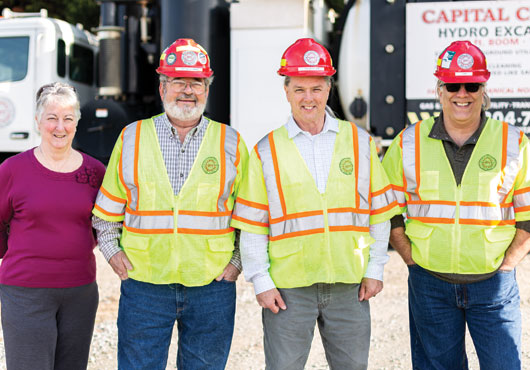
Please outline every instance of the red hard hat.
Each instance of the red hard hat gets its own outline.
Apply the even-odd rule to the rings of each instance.
[[[157,73],[166,75],[170,77],[179,77],[206,78],[212,76],[213,72],[210,68],[210,61],[207,53],[201,46],[191,39],[178,39],[165,49],[161,55],[159,67],[156,69]]]
[[[452,43],[442,52],[437,61],[437,68],[434,74],[438,79],[446,83],[461,83],[472,82],[483,83],[489,80],[490,74],[487,68],[486,59],[484,54],[479,48],[468,41],[456,41]]]
[[[333,66],[330,54],[321,44],[310,38],[303,38],[298,40],[293,44],[287,48],[282,57],[281,62],[281,66],[278,72],[279,75],[288,76],[333,76],[336,72]]]

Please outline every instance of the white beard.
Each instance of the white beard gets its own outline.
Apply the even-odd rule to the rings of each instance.
[[[205,109],[205,104],[201,104],[197,103],[195,107],[179,107],[176,101],[169,101],[164,97],[163,104],[165,112],[172,118],[181,121],[185,121],[198,120],[202,115]]]

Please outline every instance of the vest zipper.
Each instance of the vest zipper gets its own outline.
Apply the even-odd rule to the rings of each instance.
[[[462,186],[458,184],[456,194],[456,199],[455,222],[455,230],[453,243],[454,247],[453,250],[453,254],[451,257],[452,265],[451,263],[451,268],[453,272],[458,271],[457,266],[459,266],[459,260],[461,244],[461,226],[459,221],[460,217],[460,204],[462,197]]]
[[[329,268],[327,270],[327,283],[334,281],[333,266],[333,262],[331,252],[329,224],[328,215],[327,200],[325,194],[321,194],[323,210],[324,222],[324,226],[325,230],[324,235],[325,240],[324,240],[326,247],[326,252],[327,264]]]

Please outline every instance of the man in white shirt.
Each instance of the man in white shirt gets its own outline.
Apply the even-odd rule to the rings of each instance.
[[[398,207],[370,136],[351,123],[335,119],[325,111],[331,85],[331,77],[335,72],[328,51],[312,39],[299,39],[287,49],[282,58],[279,74],[285,76],[284,89],[293,113],[287,124],[265,136],[252,151],[247,175],[240,189],[231,225],[242,230],[241,253],[245,277],[254,284],[257,301],[263,308],[264,344],[267,369],[303,369],[309,353],[315,325],[317,321],[330,369],[366,369],[370,338],[370,316],[368,300],[383,289],[383,268],[388,258],[386,254],[390,227],[389,219],[398,212]]]

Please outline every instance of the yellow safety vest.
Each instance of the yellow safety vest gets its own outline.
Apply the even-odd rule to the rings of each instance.
[[[96,216],[109,221],[123,221],[123,230],[120,243],[135,270],[128,273],[132,279],[156,284],[179,283],[188,286],[204,286],[220,274],[231,259],[234,246],[234,230],[229,225],[239,182],[248,159],[246,148],[239,134],[228,126],[210,121],[190,173],[178,195],[174,195],[167,172],[152,118],[130,124],[123,131],[113,151],[93,212]]]
[[[441,141],[428,137],[435,121],[433,117],[406,128],[392,143],[383,162],[403,211],[407,212],[406,233],[412,244],[412,257],[417,264],[429,270],[445,273],[476,274],[492,272],[501,264],[505,252],[511,243],[515,233],[516,215],[519,211],[519,220],[530,219],[530,189],[521,172],[526,167],[528,158],[528,140],[519,129],[504,122],[488,119],[466,167],[461,183],[458,187]]]
[[[339,132],[337,136],[325,193],[321,195],[293,140],[289,139],[287,129],[282,127],[272,132],[257,144],[251,156],[248,175],[245,179],[237,199],[231,226],[250,232],[269,235],[270,275],[278,288],[289,288],[309,286],[315,283],[359,283],[364,276],[369,258],[369,247],[374,240],[369,233],[369,225],[387,220],[396,214],[398,207],[370,136],[349,122],[339,121]]]

